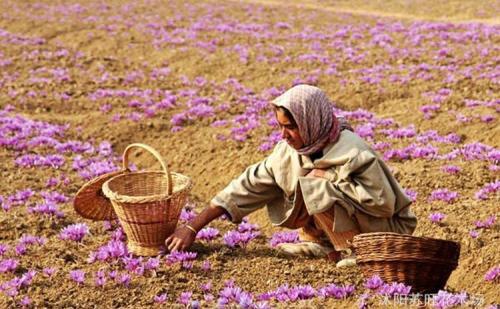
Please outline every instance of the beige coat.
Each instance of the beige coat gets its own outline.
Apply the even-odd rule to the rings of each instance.
[[[233,222],[238,223],[245,216],[267,205],[267,211],[272,223],[279,226],[292,227],[291,221],[301,205],[305,204],[308,214],[312,215],[334,207],[335,213],[334,232],[348,231],[358,226],[361,232],[394,232],[410,234],[415,230],[417,219],[408,206],[411,202],[385,164],[361,137],[350,131],[344,129],[337,143],[327,146],[322,157],[312,162],[309,157],[300,155],[285,142],[278,143],[271,154],[264,160],[248,167],[240,176],[232,181],[228,186],[215,196],[212,202],[226,209]],[[325,169],[327,179],[323,178],[305,176],[312,168]]]

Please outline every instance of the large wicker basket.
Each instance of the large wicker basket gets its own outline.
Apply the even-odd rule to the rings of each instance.
[[[460,253],[460,245],[453,241],[391,233],[367,233],[355,236],[353,241],[357,262],[366,278],[377,275],[386,282],[399,282],[412,286],[412,293],[434,293],[444,287],[451,273],[457,266]]]
[[[166,164],[158,152],[149,146],[142,144],[131,144],[125,150],[123,156],[123,168],[128,170],[128,158],[131,148],[138,147],[152,153],[161,164],[163,171],[130,172],[113,177],[104,183],[102,189],[105,196],[109,198],[116,214],[128,238],[127,244],[129,251],[137,255],[146,256],[154,256],[160,254],[165,240],[175,229],[182,209],[186,202],[187,196],[191,188],[191,182],[189,178],[181,174],[169,172]]]

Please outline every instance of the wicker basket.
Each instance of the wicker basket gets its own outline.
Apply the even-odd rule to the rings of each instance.
[[[102,185],[108,180],[115,176],[126,173],[129,171],[123,170],[113,172],[101,175],[91,180],[83,185],[76,194],[73,203],[74,208],[77,213],[84,218],[98,221],[103,220],[112,220],[117,218],[110,201],[102,192]]]
[[[398,282],[411,285],[413,293],[435,293],[444,287],[451,273],[457,266],[460,253],[460,244],[452,241],[392,233],[367,233],[355,236],[353,241],[357,262],[366,278],[377,275],[386,282]]]
[[[141,148],[151,153],[161,164],[163,171],[130,172],[113,177],[104,183],[102,189],[104,194],[110,199],[116,214],[123,227],[128,239],[128,250],[136,255],[147,256],[154,256],[159,254],[163,248],[165,239],[175,230],[181,210],[185,204],[187,196],[191,188],[191,182],[189,178],[177,173],[170,173],[165,162],[157,151],[145,144],[131,144],[125,149],[123,157],[123,168],[128,170],[128,157],[131,149],[135,147]]]

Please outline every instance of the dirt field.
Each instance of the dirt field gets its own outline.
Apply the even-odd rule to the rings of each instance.
[[[1,1],[0,5],[0,174],[3,180],[0,193],[0,307],[94,308],[197,307],[222,307],[228,298],[233,307],[357,308],[366,291],[359,268],[339,269],[325,259],[280,257],[270,245],[272,234],[283,230],[270,224],[264,209],[249,216],[249,222],[259,225],[260,235],[244,248],[229,248],[221,237],[238,226],[219,219],[210,226],[219,230],[221,236],[210,242],[198,241],[190,250],[198,254],[192,264],[168,264],[165,255],[159,261],[119,258],[90,262],[89,257],[112,239],[122,240],[117,222],[96,222],[81,218],[73,209],[72,201],[79,188],[91,178],[119,169],[124,148],[135,141],[151,145],[163,155],[171,170],[189,176],[194,183],[189,199],[196,212],[205,207],[213,196],[249,165],[268,156],[276,140],[268,101],[296,83],[309,83],[324,89],[342,114],[352,123],[357,133],[370,142],[394,171],[402,186],[416,197],[412,208],[420,220],[414,235],[454,240],[462,244],[459,264],[447,283],[446,290],[451,293],[467,292],[469,298],[462,306],[472,306],[472,299],[481,300],[480,308],[499,305],[500,260],[499,214],[500,163],[499,86],[500,27],[496,18],[500,7],[498,1],[451,1],[447,4],[436,4],[432,1],[344,1],[306,1],[302,4],[280,1]],[[280,299],[264,296],[286,284],[291,288],[310,285],[315,293]],[[78,222],[87,225],[90,232],[80,242],[60,239],[61,230]],[[356,286],[352,295],[344,298],[322,297],[318,291],[329,284]],[[158,169],[158,162],[145,154],[131,159],[139,168]],[[247,293],[247,302],[223,296],[237,286]],[[378,297],[366,301],[376,307],[385,307]],[[105,274],[106,283],[98,284],[98,270]],[[86,273],[80,284],[77,277],[76,269]],[[201,287],[211,281],[211,289]]]

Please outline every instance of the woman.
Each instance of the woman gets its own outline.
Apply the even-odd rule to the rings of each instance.
[[[238,223],[248,214],[267,205],[268,215],[274,225],[290,228],[301,228],[301,244],[280,244],[279,249],[286,253],[318,256],[327,255],[337,260],[341,259],[339,252],[349,252],[350,242],[356,234],[370,232],[393,232],[411,234],[416,227],[416,219],[409,207],[411,202],[384,163],[363,139],[354,133],[343,119],[335,117],[330,103],[324,92],[317,87],[306,85],[299,85],[290,89],[272,102],[284,141],[278,143],[271,154],[262,161],[250,166],[212,199],[210,206],[206,208],[189,224],[180,227],[165,241],[168,250],[186,250],[193,242],[197,232],[214,219],[225,213],[233,223]],[[337,265],[352,264],[353,259],[346,259]]]

